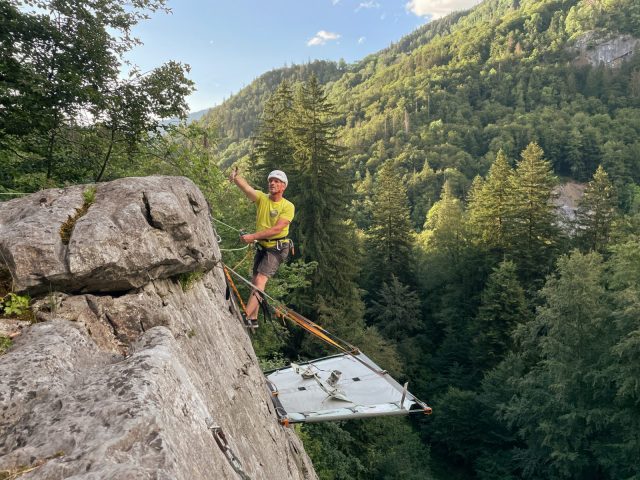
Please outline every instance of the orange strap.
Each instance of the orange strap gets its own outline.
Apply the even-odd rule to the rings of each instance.
[[[285,312],[277,309],[275,314],[287,318],[322,340],[344,352],[349,353],[348,349],[341,345],[325,334],[325,330],[310,320],[295,312],[291,311]],[[353,348],[353,350],[357,351],[354,346],[348,345]]]
[[[236,286],[232,279],[232,278],[226,266],[222,266],[228,283],[231,287],[239,302],[244,313],[246,314],[246,307],[239,292],[238,291]]]

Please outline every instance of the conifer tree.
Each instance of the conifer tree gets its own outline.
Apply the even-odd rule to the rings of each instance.
[[[518,282],[515,263],[509,261],[504,261],[491,273],[481,297],[481,304],[474,324],[470,331],[473,347],[474,366],[481,372],[485,372],[499,363],[512,346],[512,336],[515,326],[526,321],[529,315],[527,310],[524,291]]]
[[[406,285],[400,282],[396,276],[392,275],[389,281],[385,281],[378,293],[377,299],[372,301],[372,306],[369,312],[372,317],[374,324],[378,326],[380,332],[388,338],[399,340],[416,333],[421,325],[420,301],[417,294]]]
[[[507,235],[510,219],[510,212],[512,208],[512,190],[511,190],[513,171],[503,151],[499,150],[496,159],[490,168],[486,181],[479,188],[471,190],[472,194],[469,199],[469,225],[474,235],[487,248],[501,252],[506,251],[508,239]]]
[[[435,203],[428,213],[425,225],[425,230],[426,244],[429,249],[436,249],[451,260],[458,260],[466,239],[466,232],[463,214],[463,208],[461,202],[453,193],[450,182],[446,181],[443,186],[442,190],[441,199]]]
[[[588,183],[583,196],[579,203],[576,215],[577,233],[578,239],[584,249],[596,251],[603,253],[608,244],[612,226],[617,214],[617,198],[615,190],[605,170],[600,165],[594,174],[592,181]]]
[[[287,196],[294,196],[297,189],[296,174],[292,168],[293,164],[293,148],[291,134],[293,111],[293,93],[290,84],[285,80],[278,87],[274,93],[270,96],[265,105],[255,142],[255,148],[254,155],[256,162],[255,168],[256,182],[262,184],[270,171],[277,169],[285,171],[290,178],[290,188],[287,192]]]
[[[615,326],[618,331],[617,340],[613,348],[615,362],[610,367],[607,376],[616,382],[616,413],[612,430],[619,434],[619,441],[614,443],[609,441],[609,450],[613,453],[603,460],[612,472],[611,478],[630,478],[640,476],[640,466],[637,462],[628,460],[637,458],[640,454],[640,438],[637,434],[640,429],[640,412],[637,407],[640,400],[640,385],[637,380],[640,376],[640,329],[637,322],[640,317],[640,242],[637,238],[613,247],[611,260],[608,265],[611,275],[608,287],[614,292],[615,309],[612,316],[616,319]]]
[[[364,287],[370,291],[378,290],[383,282],[388,282],[393,274],[403,282],[410,281],[411,251],[414,235],[411,226],[406,188],[398,174],[394,172],[392,165],[386,163],[378,172],[375,192],[373,196],[372,227],[368,232],[367,245],[367,270],[369,274]]]
[[[553,189],[557,182],[556,178],[553,174],[550,163],[544,158],[544,152],[536,143],[530,143],[521,154],[521,159],[511,180],[512,195],[511,218],[507,232],[509,239],[509,257],[515,261],[519,266],[524,279],[542,278],[549,270],[553,263],[553,253],[557,249],[559,238],[559,230],[556,223],[555,207],[552,202]]]
[[[601,469],[602,463],[609,461],[610,445],[618,443],[617,434],[608,427],[615,394],[613,376],[607,371],[612,362],[611,348],[615,335],[610,316],[610,301],[604,285],[604,265],[598,253],[583,254],[575,252],[570,256],[561,257],[558,263],[559,278],[550,277],[541,292],[544,303],[538,310],[536,319],[524,328],[531,339],[529,348],[536,350],[532,356],[540,355],[540,361],[522,377],[515,379],[517,393],[504,412],[506,420],[512,422],[529,447],[521,456],[523,463],[542,458],[551,459],[542,478],[630,478],[629,474],[621,476],[607,476]],[[529,473],[529,478],[540,478],[541,471]]]
[[[343,170],[344,165],[343,150],[337,143],[335,130],[334,109],[314,75],[299,88],[295,97],[292,138],[296,192],[292,199],[297,206],[295,226],[303,259],[317,261],[318,269],[313,281],[313,288],[316,295],[322,295],[327,299],[352,293],[355,288],[355,279],[358,272],[357,248],[353,226],[348,223],[348,205],[352,197],[350,184]]]

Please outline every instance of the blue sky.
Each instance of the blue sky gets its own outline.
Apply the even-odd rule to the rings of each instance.
[[[354,62],[389,45],[433,18],[441,17],[454,10],[468,9],[479,0],[207,0],[168,0],[172,14],[156,14],[136,27],[134,33],[144,44],[128,54],[127,58],[145,71],[172,59],[191,65],[190,79],[195,80],[197,91],[188,98],[191,111],[214,107],[264,73],[272,69],[317,59],[338,60],[342,58],[348,63]]]

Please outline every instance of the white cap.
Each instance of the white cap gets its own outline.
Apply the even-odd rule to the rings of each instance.
[[[268,176],[268,180],[272,179],[270,178],[275,178],[285,183],[286,187],[288,184],[288,179],[286,175],[283,171],[279,170],[275,170],[271,172],[270,172]]]

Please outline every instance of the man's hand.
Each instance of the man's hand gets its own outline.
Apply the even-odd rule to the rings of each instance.
[[[256,241],[256,235],[254,234],[246,234],[240,236],[241,241],[247,244],[254,243],[252,242]]]
[[[235,183],[236,176],[238,175],[238,166],[234,167],[229,175],[229,180],[231,183]]]

